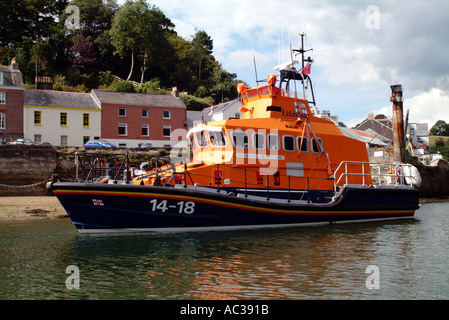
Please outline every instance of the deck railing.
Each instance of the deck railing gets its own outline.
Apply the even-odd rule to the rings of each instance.
[[[388,185],[400,186],[411,186],[414,178],[412,175],[412,164],[394,163],[377,163],[350,161],[342,161],[334,172],[335,182],[335,189],[342,184],[345,185],[351,184],[351,177],[357,177],[361,178],[362,185],[367,186],[372,186],[376,187]]]

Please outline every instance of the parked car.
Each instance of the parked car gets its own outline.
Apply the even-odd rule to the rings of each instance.
[[[97,139],[93,140],[89,140],[89,141],[85,143],[84,147],[95,148],[115,148],[117,147],[113,144],[112,144],[105,140],[101,139]]]
[[[8,142],[8,145],[34,145],[34,142],[32,140],[28,139],[24,138],[26,139],[18,139],[14,141],[10,142]]]
[[[146,143],[139,145],[139,148],[153,148],[153,147],[152,143]]]

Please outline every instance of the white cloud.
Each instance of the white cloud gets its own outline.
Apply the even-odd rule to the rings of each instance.
[[[443,120],[449,123],[449,93],[439,88],[432,88],[432,89],[404,101],[404,110],[410,109],[410,122],[427,122],[429,125],[429,129],[439,120]]]
[[[320,0],[309,1],[299,0],[148,0],[151,4],[155,4],[176,24],[178,33],[185,38],[190,38],[195,28],[206,31],[214,40],[214,54],[228,72],[237,73],[239,79],[249,82],[254,81],[254,70],[252,58],[252,50],[256,51],[256,60],[259,78],[265,78],[279,62],[279,48],[285,48],[281,63],[287,61],[289,44],[298,49],[298,31],[307,31],[306,48],[315,47],[311,53],[315,61],[312,71],[318,101],[324,100],[327,108],[349,125],[353,119],[364,119],[369,112],[388,111],[391,107],[388,102],[390,84],[404,84],[405,108],[410,108],[411,121],[420,122],[426,119],[432,123],[440,119],[449,121],[445,108],[447,105],[449,82],[449,1],[431,0],[375,0],[340,1]],[[372,18],[366,8],[375,5],[379,13],[378,28],[367,28],[367,19]],[[413,97],[407,99],[407,93]],[[330,94],[336,94],[333,99]],[[281,39],[285,40],[279,45]]]

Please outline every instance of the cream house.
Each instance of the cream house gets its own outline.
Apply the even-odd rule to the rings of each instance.
[[[83,146],[85,142],[91,139],[97,139],[101,137],[101,108],[92,97],[89,93],[78,93],[57,91],[41,90],[30,90],[26,89],[24,93],[24,136],[36,142],[47,142],[55,146]]]

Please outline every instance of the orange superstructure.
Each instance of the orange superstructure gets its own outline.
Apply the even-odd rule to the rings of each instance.
[[[260,188],[302,190],[330,190],[334,189],[335,171],[342,161],[369,162],[365,143],[350,138],[344,135],[333,122],[314,115],[307,100],[298,98],[296,92],[290,93],[284,88],[275,87],[276,77],[270,73],[268,80],[269,84],[249,89],[244,84],[238,87],[242,105],[240,109],[243,117],[235,119],[211,122],[194,127],[187,135],[193,150],[193,159],[186,165],[182,164],[158,169],[161,173],[135,179],[135,184],[169,183],[224,188],[231,190],[235,188]],[[369,184],[369,166],[356,164],[347,183],[354,184]]]

